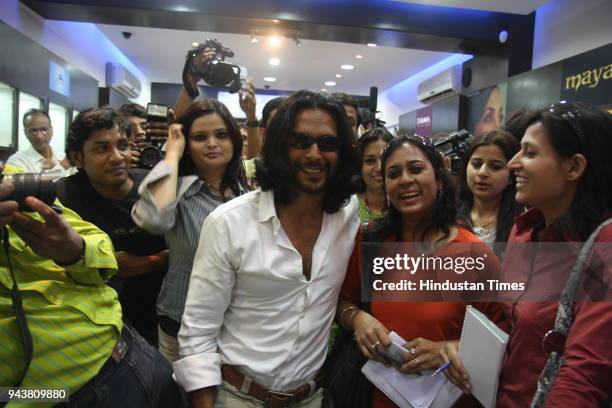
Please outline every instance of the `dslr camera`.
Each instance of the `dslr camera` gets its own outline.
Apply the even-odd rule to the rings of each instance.
[[[187,57],[183,72],[183,82],[187,91],[192,98],[196,98],[200,94],[196,87],[192,87],[187,78],[187,74],[190,73],[201,78],[209,85],[226,89],[231,93],[235,93],[241,88],[243,80],[247,79],[247,72],[246,68],[226,62],[224,58],[230,58],[234,57],[234,52],[230,49],[222,45],[221,42],[215,39],[207,39],[204,43],[200,43],[196,48],[188,52]],[[199,69],[195,61],[198,55],[204,52],[207,48],[214,49],[215,53],[214,57],[206,61],[203,67]]]
[[[448,137],[433,143],[437,150],[445,156],[451,158],[451,172],[456,175],[460,170],[468,152],[468,146],[472,136],[467,130],[459,130],[454,132],[449,133]]]
[[[154,143],[150,137],[149,132],[146,133],[146,146],[140,149],[140,156],[139,167],[146,169],[151,169],[160,161],[164,158],[165,154],[163,147],[164,143]],[[154,123],[161,125],[159,126],[167,125],[169,108],[165,105],[149,103],[146,110],[147,120],[147,129]]]

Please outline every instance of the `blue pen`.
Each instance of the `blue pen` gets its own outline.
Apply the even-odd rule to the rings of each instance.
[[[447,369],[447,368],[451,366],[451,364],[449,361],[438,368],[432,375],[433,376],[434,376],[442,372]]]

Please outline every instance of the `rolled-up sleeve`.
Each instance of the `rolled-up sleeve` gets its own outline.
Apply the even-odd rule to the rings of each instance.
[[[220,365],[221,361],[217,349],[216,339],[221,329],[225,312],[230,302],[236,277],[234,268],[229,260],[230,242],[226,225],[221,218],[209,216],[204,223],[195,257],[180,331],[178,335],[180,359],[174,363],[175,378],[183,387],[188,392],[207,387],[219,385],[221,381]]]
[[[194,176],[179,178],[176,199],[162,209],[157,207],[149,188],[151,184],[168,176],[171,172],[170,166],[164,161],[160,161],[150,172],[142,182],[139,188],[140,199],[134,205],[132,209],[132,217],[137,226],[154,235],[163,235],[174,226],[177,204],[187,189],[197,178]]]

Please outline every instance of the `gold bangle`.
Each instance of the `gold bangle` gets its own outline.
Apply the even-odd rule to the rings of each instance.
[[[349,327],[345,324],[344,323],[343,318],[345,313],[350,310],[353,310],[353,313],[349,316],[353,316],[356,312],[360,310],[358,307],[354,306],[351,306],[346,308],[341,312],[339,320],[340,325],[346,328]]]
[[[344,327],[348,329],[355,329],[350,326],[355,317],[358,313],[358,312],[362,311],[362,310],[358,308],[352,312],[347,319],[348,320],[345,326]]]

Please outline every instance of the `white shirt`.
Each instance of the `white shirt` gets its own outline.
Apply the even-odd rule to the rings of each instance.
[[[23,151],[19,151],[15,153],[8,158],[7,163],[13,165],[17,166],[30,173],[39,173],[43,171],[43,163],[45,159],[34,147],[30,146],[29,148]],[[51,147],[52,156],[52,160],[54,164],[53,168],[44,170],[46,172],[61,170],[63,176],[65,170],[60,163],[60,159]]]
[[[321,230],[312,253],[311,281],[307,280],[303,274],[301,255],[294,247],[285,233],[275,210],[273,192],[255,190],[220,206],[209,215],[204,223],[193,267],[186,304],[178,337],[181,359],[174,363],[175,377],[187,392],[221,384],[220,363],[233,365],[256,382],[273,390],[280,391],[298,387],[313,378],[320,369],[325,359],[330,328],[335,312],[339,291],[344,278],[358,228],[357,203],[354,196],[347,206],[332,214],[324,214]]]

